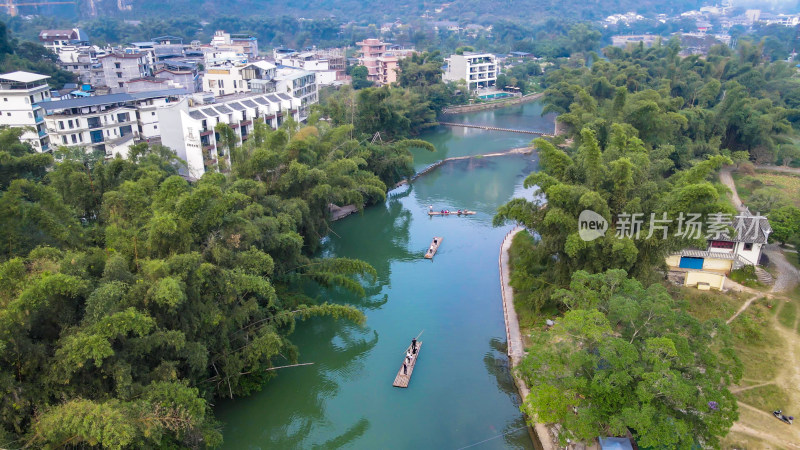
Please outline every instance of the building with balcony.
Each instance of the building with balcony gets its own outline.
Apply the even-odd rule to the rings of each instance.
[[[126,158],[129,146],[138,141],[147,141],[160,138],[157,110],[181,99],[187,94],[184,88],[136,93],[121,93],[45,102],[40,105],[45,112],[46,129],[52,146],[73,146],[82,147],[89,151],[101,152],[108,156],[120,155]]]
[[[342,49],[334,48],[332,49],[313,49],[309,51],[299,52],[283,52],[275,51],[276,59],[277,64],[281,65],[294,67],[313,72],[317,74],[316,81],[318,86],[330,85],[347,80],[346,71],[346,60]]]
[[[495,55],[488,53],[465,52],[461,55],[455,54],[446,60],[447,68],[443,75],[443,81],[456,81],[463,80],[467,83],[468,89],[473,90],[495,87],[499,70],[497,60]]]
[[[213,171],[230,166],[230,151],[219,145],[220,137],[214,128],[220,123],[225,123],[233,129],[239,142],[245,142],[252,134],[257,120],[276,130],[288,116],[298,120],[300,100],[283,93],[271,94],[241,94],[218,98],[212,104],[195,104],[189,98],[157,110],[158,120],[161,126],[161,140],[162,144],[176,151],[179,157],[187,162],[187,175],[194,178],[199,178],[207,171]]]
[[[210,92],[219,97],[240,93],[246,93],[251,91],[251,85],[254,80],[269,81],[273,80],[276,75],[276,65],[265,61],[257,61],[252,63],[236,64],[227,63],[223,65],[215,66],[207,68],[202,80],[202,90],[205,92]]]
[[[355,44],[361,47],[361,51],[358,60],[359,64],[365,66],[368,71],[367,79],[380,86],[392,83],[397,80],[398,61],[403,58],[414,52],[414,49],[407,49],[395,48],[390,44],[374,38],[369,38]]]
[[[115,52],[99,57],[98,60],[102,66],[105,84],[110,89],[112,93],[120,93],[125,92],[125,83],[137,79],[151,75],[150,73],[147,55],[143,53],[123,53]]]
[[[275,92],[289,95],[300,100],[299,113],[299,120],[305,120],[309,114],[309,109],[311,105],[319,102],[317,80],[317,73],[293,67],[282,66],[278,68],[275,78]]]
[[[28,72],[18,71],[0,75],[0,126],[25,128],[20,140],[28,143],[38,152],[50,151],[49,141],[44,121],[44,111],[39,105],[50,100],[50,89],[46,80],[51,77]]]

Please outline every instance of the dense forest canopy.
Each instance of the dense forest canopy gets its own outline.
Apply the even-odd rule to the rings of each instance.
[[[311,125],[301,127],[289,120],[276,132],[260,123],[245,145],[234,148],[229,173],[208,173],[195,183],[188,182],[176,172],[181,164],[169,148],[139,144],[132,148],[130,160],[105,160],[76,149],[59,150],[59,163],[19,142],[20,129],[0,130],[0,313],[0,447],[44,446],[159,447],[212,447],[221,443],[221,433],[209,407],[215,398],[248,395],[277,373],[271,368],[298,362],[298,351],[288,338],[297,320],[324,314],[361,323],[365,316],[357,309],[306,296],[308,285],[344,289],[364,295],[362,284],[377,275],[372,267],[360,261],[341,258],[317,259],[314,254],[329,227],[329,204],[365,206],[385,200],[386,187],[411,171],[410,141],[366,145],[353,139],[350,126],[335,128],[311,118]]]
[[[670,228],[669,239],[617,239],[611,234],[588,244],[577,236],[577,214],[588,208],[604,216],[614,228],[616,218],[622,213],[677,217],[680,212],[709,214],[734,212],[721,194],[723,189],[710,178],[716,169],[735,160],[771,163],[787,149],[793,149],[798,127],[800,86],[794,77],[795,69],[785,62],[766,63],[758,46],[742,43],[735,53],[723,46],[715,47],[704,60],[697,56],[680,57],[678,41],[673,40],[649,49],[638,45],[626,50],[613,47],[606,48],[607,61],[593,57],[589,68],[578,58],[545,75],[545,111],[559,113],[558,120],[574,145],[558,147],[541,139],[534,142],[539,151],[542,171],[531,175],[525,184],[538,187],[548,198],[546,209],[517,198],[500,209],[499,221],[508,218],[524,223],[542,236],[536,257],[532,256],[528,284],[542,289],[531,289],[530,307],[538,308],[548,303],[552,280],[566,282],[575,270],[601,271],[618,268],[637,276],[652,276],[652,269],[663,267],[663,258],[670,252],[692,244],[674,234],[676,230]]]
[[[501,18],[510,18],[536,21],[546,17],[564,17],[575,20],[598,20],[612,14],[630,11],[653,14],[663,13],[672,14],[699,8],[704,3],[699,0],[684,0],[669,2],[654,1],[614,0],[588,3],[576,1],[536,0],[481,2],[473,0],[435,1],[407,0],[396,2],[381,0],[367,4],[359,0],[334,0],[285,2],[248,0],[232,0],[224,2],[213,2],[205,0],[172,0],[168,2],[149,0],[134,0],[130,2],[133,10],[124,12],[118,10],[117,0],[92,0],[97,13],[107,17],[140,18],[150,17],[161,18],[180,16],[194,16],[211,17],[221,15],[255,15],[272,16],[289,15],[297,17],[314,18],[334,17],[340,20],[361,20],[381,22],[391,22],[400,16],[404,21],[419,17],[427,11],[432,12],[446,4],[441,20],[448,20],[453,17],[478,23],[488,23]],[[80,0],[76,6],[19,7],[22,14],[34,13],[75,17],[88,17],[90,11],[89,0]]]
[[[691,317],[678,296],[669,294],[662,285],[666,255],[686,247],[705,248],[709,227],[701,233],[687,233],[685,217],[697,213],[706,228],[716,219],[724,227],[736,213],[715,173],[722,165],[796,161],[799,115],[797,70],[785,61],[769,62],[762,45],[741,40],[735,52],[724,46],[713,47],[706,57],[680,57],[680,45],[676,39],[647,48],[641,45],[605,48],[605,59],[589,51],[544,74],[546,112],[555,112],[565,134],[550,141],[535,139],[541,170],[524,180],[540,194],[534,202],[516,198],[499,209],[497,225],[510,219],[525,225],[536,238],[514,239],[515,267],[510,281],[515,290],[515,304],[529,314],[560,312],[557,325],[549,332],[534,332],[532,349],[520,365],[520,373],[532,388],[525,407],[537,418],[562,425],[561,439],[588,441],[599,435],[620,435],[629,430],[642,446],[666,445],[671,448],[716,447],[738,416],[736,401],[727,387],[741,376],[742,366],[732,349],[730,329],[719,320],[699,321]],[[588,209],[607,219],[610,231],[594,240],[581,239],[578,224],[579,213]],[[791,222],[800,216],[800,210],[781,207],[770,214],[784,240],[799,232]],[[645,218],[638,231],[629,221],[633,213]]]

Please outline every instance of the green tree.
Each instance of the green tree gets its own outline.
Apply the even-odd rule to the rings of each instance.
[[[533,345],[518,369],[532,390],[523,405],[530,417],[546,423],[558,423],[563,427],[559,437],[564,445],[567,439],[588,442],[599,436],[625,435],[630,430],[640,445],[690,448],[697,443],[703,446],[718,447],[720,439],[738,418],[736,399],[726,387],[741,377],[741,362],[733,355],[728,327],[720,322],[701,323],[676,307],[676,303],[659,283],[644,287],[620,269],[592,275],[582,271],[575,272],[569,288],[556,292],[553,297],[570,308],[550,332],[536,332]]]
[[[773,231],[769,238],[784,244],[797,239],[800,235],[800,210],[796,207],[787,205],[772,210],[768,215],[769,221]]]
[[[373,82],[368,80],[368,70],[366,66],[358,65],[351,68],[350,72],[352,79],[352,87],[357,90],[373,86]]]

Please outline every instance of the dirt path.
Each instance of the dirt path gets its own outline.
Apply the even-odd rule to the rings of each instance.
[[[726,324],[730,324],[734,320],[743,312],[748,308],[753,301],[763,296],[764,295],[754,295],[754,296],[750,298],[746,301],[744,303],[734,315],[729,318],[726,322]]]
[[[770,382],[765,382],[758,384],[748,386],[744,386],[739,388],[731,389],[730,390],[731,393],[737,393],[761,387],[774,384],[774,381],[768,381]]]
[[[768,443],[773,445],[777,445],[777,447],[764,447],[767,449],[776,448],[781,449],[783,448],[800,449],[800,445],[787,441],[777,436],[765,433],[759,430],[757,430],[737,422],[732,426],[731,431],[740,433],[757,438],[765,443]],[[773,418],[772,420],[778,420]]]
[[[755,385],[732,389],[736,393],[773,384],[787,394],[783,404],[775,406],[787,408],[787,413],[797,416],[800,412],[796,410],[800,404],[800,336],[797,332],[800,318],[796,319],[791,328],[784,327],[777,321],[777,317],[773,316],[770,323],[778,334],[781,342],[786,344],[782,365],[773,380],[761,380]],[[767,448],[779,448],[800,449],[800,427],[782,424],[772,416],[771,411],[765,411],[738,400],[740,411],[739,419],[730,430],[757,439]],[[800,282],[800,272],[791,264],[777,245],[767,245],[764,251],[776,269],[775,281],[770,293],[763,293],[726,280],[725,288],[753,294],[726,323],[730,323],[751,305],[754,300],[764,296],[781,300],[781,304],[788,301],[795,301],[785,296]],[[739,197],[729,167],[720,171],[719,180],[730,189],[732,201],[737,210],[742,211],[744,207]],[[756,166],[761,169],[800,174],[800,169],[768,166]]]
[[[800,168],[795,168],[783,166],[763,165],[755,165],[754,168],[761,170],[766,170],[770,171],[787,173],[796,174],[800,175]]]
[[[724,168],[720,170],[719,176],[720,182],[730,189],[732,201],[736,209],[741,212],[745,209],[743,204],[739,196],[733,179],[731,175],[732,168]]]

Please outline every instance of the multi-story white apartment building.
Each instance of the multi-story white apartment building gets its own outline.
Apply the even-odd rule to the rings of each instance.
[[[45,121],[52,146],[75,146],[103,153],[109,156],[121,155],[126,158],[128,149],[136,140],[146,140],[157,139],[160,135],[157,110],[177,101],[186,95],[184,88],[136,93],[122,93],[45,102],[40,105],[46,114]]]
[[[269,81],[274,79],[276,75],[276,65],[265,61],[257,61],[252,63],[238,64],[227,64],[219,66],[208,67],[203,77],[202,88],[204,92],[211,92],[216,96],[221,97],[227,95],[241,93],[246,93],[251,91],[251,82],[255,80],[265,80]]]
[[[463,56],[455,54],[446,60],[448,69],[444,72],[443,81],[454,81],[465,80],[470,90],[476,90],[495,86],[499,69],[495,55],[488,53],[484,53],[464,52]]]
[[[50,89],[46,80],[51,77],[27,72],[18,71],[0,75],[0,126],[17,127],[27,129],[21,136],[21,140],[28,143],[38,152],[50,151],[50,147],[47,132],[44,121],[44,113],[39,104],[50,100]]]
[[[147,60],[147,55],[142,53],[121,53],[115,52],[97,58],[102,65],[105,81],[105,85],[110,88],[112,93],[120,93],[125,92],[125,83],[135,79],[141,78],[150,75]]]
[[[299,116],[299,120],[304,120],[308,117],[310,105],[318,103],[317,74],[313,72],[292,67],[278,67],[275,79],[275,92],[287,94],[300,100]]]
[[[261,121],[274,129],[280,126],[285,118],[290,116],[297,120],[300,101],[285,94],[274,94],[241,94],[218,99],[212,104],[190,105],[190,100],[186,99],[157,110],[161,132],[161,140],[162,144],[176,151],[179,157],[187,163],[187,175],[196,178],[201,177],[206,171],[217,170],[223,160],[222,168],[231,164],[229,150],[219,146],[219,137],[214,128],[220,123],[226,123],[233,129],[239,142],[246,141],[254,130],[254,121]]]

